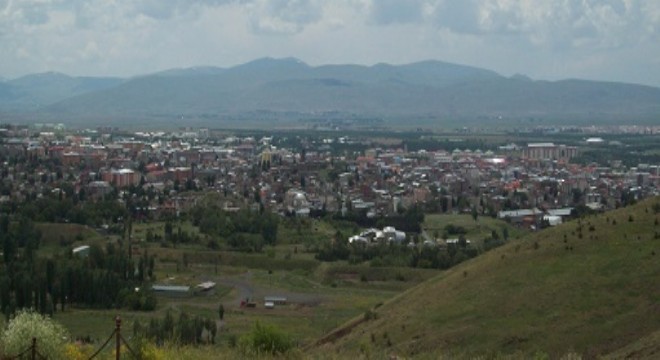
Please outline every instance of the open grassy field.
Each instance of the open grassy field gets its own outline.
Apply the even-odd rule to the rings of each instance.
[[[41,238],[39,252],[42,255],[50,255],[58,251],[66,249],[67,244],[73,247],[83,244],[101,243],[110,237],[105,237],[93,229],[87,226],[77,224],[57,223],[39,223],[34,226],[41,232]]]
[[[457,266],[387,301],[370,316],[356,318],[332,334],[321,339],[315,350],[319,353],[334,353],[347,356],[371,353],[385,353],[406,356],[426,355],[451,357],[498,356],[504,354],[528,357],[543,353],[554,359],[573,352],[590,358],[606,355],[646,338],[657,332],[660,322],[660,249],[658,217],[652,208],[660,199],[653,198],[631,207],[574,221],[527,236]],[[643,342],[636,345],[643,348]]]
[[[55,314],[55,319],[65,325],[74,337],[89,336],[93,339],[100,340],[112,331],[114,324],[114,317],[118,315],[122,317],[127,332],[131,335],[133,322],[136,318],[145,325],[151,317],[162,318],[167,310],[173,311],[175,317],[181,311],[214,319],[218,319],[217,308],[221,302],[226,308],[225,317],[218,339],[220,344],[226,344],[229,338],[239,336],[248,331],[256,321],[276,325],[295,339],[298,344],[305,345],[340,325],[347,320],[394,296],[399,290],[385,289],[365,283],[345,287],[324,285],[316,281],[312,274],[299,274],[289,271],[275,272],[271,274],[264,270],[250,270],[248,276],[232,275],[232,270],[226,272],[224,266],[219,270],[220,274],[216,276],[211,268],[197,267],[171,274],[175,284],[189,284],[208,279],[219,282],[214,294],[208,295],[177,297],[159,296],[159,305],[155,312],[139,312],[120,310],[69,309]],[[263,308],[263,298],[267,295],[286,296],[290,302],[286,305],[270,309]],[[248,287],[252,298],[257,302],[257,308],[242,308],[239,304],[243,294],[243,287]],[[224,281],[236,281],[236,287],[225,285]]]
[[[467,231],[465,235],[466,239],[470,240],[479,246],[485,238],[491,236],[492,231],[497,232],[501,239],[503,236],[503,230],[506,228],[509,234],[509,239],[516,239],[526,235],[528,231],[512,226],[504,221],[486,216],[478,216],[476,222],[470,214],[427,214],[422,227],[430,237],[442,237],[447,225],[452,225],[463,228]],[[458,235],[449,235],[449,238],[456,237]]]
[[[72,307],[55,313],[54,318],[68,328],[73,338],[89,336],[97,344],[105,339],[113,330],[115,316],[119,315],[123,319],[124,333],[130,336],[135,319],[144,325],[152,318],[163,318],[167,311],[173,311],[175,319],[181,311],[218,320],[217,308],[221,303],[226,308],[225,317],[217,337],[217,348],[230,351],[227,346],[230,341],[249,331],[257,321],[275,325],[293,338],[298,345],[305,346],[348,320],[387,300],[401,291],[432,277],[439,272],[432,270],[399,268],[374,268],[363,265],[350,265],[345,262],[323,263],[314,258],[314,254],[306,251],[303,236],[311,234],[318,241],[333,237],[339,225],[317,220],[300,221],[301,231],[295,223],[281,226],[278,236],[289,238],[281,245],[266,248],[261,254],[209,249],[203,244],[178,244],[176,248],[171,245],[164,246],[158,242],[146,243],[146,232],[163,235],[165,223],[159,222],[148,224],[138,223],[133,226],[133,240],[137,255],[147,252],[156,258],[155,275],[157,283],[194,286],[203,281],[213,281],[217,284],[214,293],[177,297],[159,295],[157,309],[152,312],[139,312],[122,309],[93,309]],[[87,227],[67,224],[38,224],[44,234],[41,251],[46,255],[68,250],[68,246],[116,241],[119,237],[102,235]],[[263,297],[269,295],[286,296],[290,302],[286,305],[270,309],[263,308]],[[175,230],[179,227],[190,234],[199,235],[197,228],[187,222],[173,224]],[[258,304],[256,308],[240,308],[240,301],[248,296]]]

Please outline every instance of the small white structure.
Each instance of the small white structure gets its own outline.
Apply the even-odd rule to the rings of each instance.
[[[544,221],[548,221],[547,222],[550,226],[554,226],[562,224],[562,220],[561,216],[553,215],[545,215],[543,218]]]
[[[406,239],[406,232],[396,230],[394,227],[388,226],[384,227],[382,231],[372,228],[364,231],[357,235],[349,237],[349,243],[353,244],[354,243],[366,244],[374,242],[382,241],[393,242],[400,244],[404,243]]]
[[[403,243],[405,241],[406,237],[406,236],[405,232],[396,230],[394,227],[388,226],[389,227],[384,227],[382,233],[382,237],[389,242]]]
[[[357,236],[352,236],[348,239],[350,244],[367,244],[369,243],[369,239],[361,236],[355,235]]]
[[[267,296],[265,297],[264,298],[264,302],[267,303],[273,303],[273,305],[286,305],[287,301],[287,299],[286,297],[276,296]]]
[[[199,291],[206,292],[207,292],[215,288],[216,284],[215,282],[210,281],[206,281],[196,285],[196,287]]]
[[[264,307],[267,309],[274,309],[275,304],[272,302],[268,301],[264,303]]]
[[[152,285],[152,290],[155,292],[169,295],[178,296],[185,296],[190,295],[190,286],[170,285],[160,285],[154,284],[156,285]]]
[[[284,199],[284,205],[286,206],[286,210],[290,213],[292,213],[299,217],[308,217],[310,213],[310,204],[304,191],[295,189],[291,189],[286,192]]]
[[[276,296],[267,296],[265,297],[264,298],[264,307],[267,309],[274,309],[275,305],[286,305],[287,303],[287,299],[286,297]]]
[[[445,244],[450,245],[457,245],[460,243],[460,239],[456,238],[452,239],[449,239],[445,240]],[[471,241],[466,239],[465,241],[467,246],[471,244]]]
[[[83,245],[78,247],[77,247],[72,250],[73,255],[75,255],[81,257],[85,257],[89,256],[90,248],[90,246],[88,245]]]
[[[421,244],[425,247],[435,247],[437,246],[437,242],[432,240],[426,240]]]

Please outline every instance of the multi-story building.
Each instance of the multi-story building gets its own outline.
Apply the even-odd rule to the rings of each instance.
[[[532,160],[557,160],[566,162],[578,155],[578,151],[577,147],[562,145],[556,145],[553,143],[531,143],[521,150],[523,159]]]

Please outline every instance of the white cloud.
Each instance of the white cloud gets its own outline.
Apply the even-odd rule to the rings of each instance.
[[[418,22],[424,17],[424,0],[410,0],[406,1],[392,0],[374,0],[371,4],[371,16],[370,20],[374,23],[379,25],[383,25],[399,23],[409,23]]]
[[[304,27],[319,20],[322,16],[322,1],[306,0],[261,0],[246,5],[250,16],[250,23],[253,30],[258,33],[273,34],[293,34],[298,33],[304,29]]]

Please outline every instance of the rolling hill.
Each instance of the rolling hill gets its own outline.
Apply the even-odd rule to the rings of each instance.
[[[86,93],[98,91],[115,86],[124,81],[123,79],[107,77],[72,77],[64,74],[52,72],[33,74],[0,83],[0,109],[22,112],[36,110],[65,99]]]
[[[613,358],[652,358],[660,353],[660,345],[657,341],[660,331],[660,277],[660,198],[656,197],[627,208],[570,222],[517,240],[453,268],[405,292],[320,339],[309,351],[319,354],[337,354],[342,357],[358,354],[383,354],[432,358],[512,355],[524,358],[541,354],[556,358],[569,354],[578,354],[586,358],[609,356]]]
[[[103,78],[75,78],[53,73],[34,75],[5,82],[0,89],[0,111],[31,111],[35,118],[81,119],[85,121],[103,119],[178,120],[182,117],[213,123],[228,119],[248,119],[257,117],[292,120],[338,116],[373,117],[383,119],[424,119],[431,122],[449,119],[475,119],[493,121],[500,119],[533,119],[555,121],[657,122],[660,117],[660,89],[639,85],[578,80],[536,81],[520,75],[505,77],[489,70],[437,61],[427,61],[404,65],[377,64],[372,66],[346,65],[310,66],[294,58],[276,59],[264,58],[230,68],[202,67],[174,69],[129,79]]]

